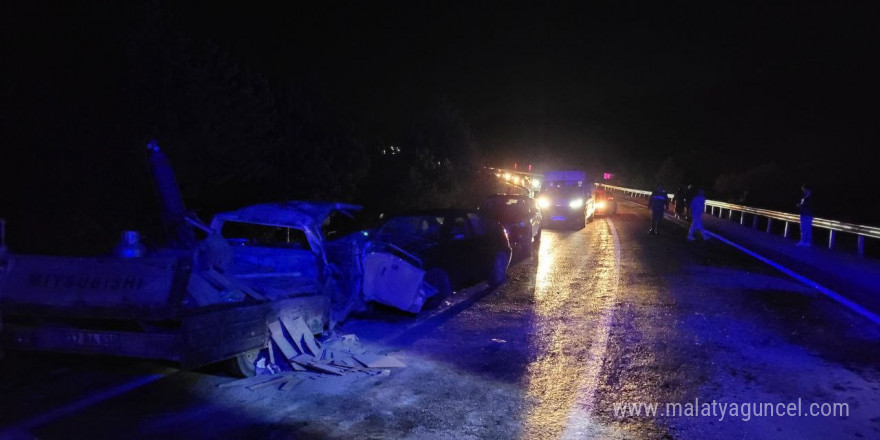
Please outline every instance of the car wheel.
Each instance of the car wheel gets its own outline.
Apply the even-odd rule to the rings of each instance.
[[[452,284],[446,271],[440,268],[432,268],[425,275],[425,282],[436,290],[436,293],[431,298],[441,299],[441,300],[451,295],[453,291]]]
[[[530,241],[526,240],[524,240],[517,246],[521,249],[521,253],[523,257],[524,258],[530,258],[532,255],[533,245]]]
[[[230,374],[240,377],[251,377],[256,375],[256,362],[260,355],[262,349],[258,348],[240,354],[232,358],[227,361],[227,368]]]
[[[488,279],[488,284],[492,287],[496,287],[502,284],[506,278],[506,274],[509,263],[509,256],[504,252],[498,252],[495,257],[492,266]]]

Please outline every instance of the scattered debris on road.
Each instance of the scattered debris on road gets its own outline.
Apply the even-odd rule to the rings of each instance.
[[[403,368],[407,365],[394,356],[368,353],[354,334],[346,334],[332,337],[322,343],[315,339],[311,331],[302,318],[293,319],[285,317],[269,325],[271,340],[270,359],[260,359],[257,364],[258,374],[253,377],[217,384],[219,388],[242,387],[252,391],[263,388],[272,387],[281,390],[288,390],[295,387],[307,378],[318,379],[317,373],[321,376],[340,376],[352,373],[360,373],[372,376],[391,374],[389,368]]]

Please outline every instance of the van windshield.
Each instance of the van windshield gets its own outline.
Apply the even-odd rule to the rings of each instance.
[[[564,186],[560,187],[549,187],[542,193],[551,197],[557,197],[582,196],[586,193],[585,188],[576,186]]]

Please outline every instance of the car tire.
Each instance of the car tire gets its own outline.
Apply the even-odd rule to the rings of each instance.
[[[532,255],[533,245],[530,240],[523,240],[518,246],[521,250],[521,254],[523,258],[531,258]]]
[[[251,377],[256,375],[256,362],[260,355],[262,349],[258,348],[240,354],[228,360],[226,365],[229,373],[238,377]]]
[[[492,266],[487,281],[490,287],[498,287],[505,281],[507,269],[509,264],[509,256],[504,252],[498,252],[493,261]]]
[[[452,294],[453,290],[451,281],[446,271],[440,268],[432,268],[426,272],[424,279],[426,283],[436,289],[438,291],[429,299],[434,299],[441,300],[446,298]]]

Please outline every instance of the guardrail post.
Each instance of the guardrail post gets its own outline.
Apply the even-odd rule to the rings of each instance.
[[[757,228],[757,224],[758,216],[757,214],[753,214],[752,228],[755,229]]]
[[[784,232],[784,237],[787,238],[789,234],[789,229],[790,223],[786,221],[785,223]]]
[[[744,223],[744,219],[745,213],[743,210],[740,214],[740,225],[743,225]]]
[[[728,220],[731,220],[732,222],[732,218],[734,211],[735,210],[731,209],[729,211]]]
[[[835,241],[836,231],[830,228],[829,233],[829,239],[828,248],[831,249],[833,248]]]
[[[860,257],[864,256],[865,237],[863,235],[859,235],[857,240],[858,254]]]
[[[773,219],[768,217],[767,222],[766,231],[767,233],[771,233],[772,231],[772,225]]]

